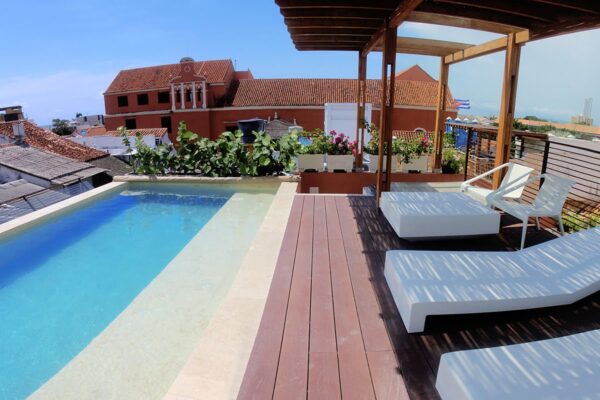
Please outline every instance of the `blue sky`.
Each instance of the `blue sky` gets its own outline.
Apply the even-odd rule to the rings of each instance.
[[[104,113],[102,93],[120,69],[179,62],[180,57],[190,56],[198,60],[232,58],[238,69],[250,69],[258,78],[291,77],[326,77],[355,78],[357,71],[357,54],[347,52],[300,52],[295,50],[277,7],[271,0],[248,1],[238,0],[154,1],[60,1],[46,2],[21,0],[3,8],[0,32],[3,38],[3,60],[0,64],[0,105],[22,104],[28,117],[41,124],[48,124],[52,118],[72,118],[77,111],[85,114]],[[585,97],[594,97],[593,117],[600,124],[600,75],[597,71],[600,64],[600,29],[529,43],[523,48],[517,102],[517,115],[532,114],[561,121],[582,112]],[[450,72],[450,86],[455,97],[470,99],[473,107],[471,112],[483,115],[493,115],[498,113],[504,55],[499,53],[452,66]],[[421,24],[403,24],[398,35],[478,43],[495,38],[493,34]],[[403,69],[417,63],[437,79],[439,65],[438,58],[420,56],[398,55],[397,70]],[[368,60],[368,74],[372,79],[380,76],[380,56],[373,53]]]

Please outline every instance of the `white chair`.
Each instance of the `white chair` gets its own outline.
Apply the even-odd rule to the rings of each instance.
[[[600,391],[600,329],[567,336],[528,343],[447,353],[442,355],[437,373],[436,388],[442,400],[474,400],[478,399],[493,400],[574,399],[598,399]]]
[[[539,230],[539,217],[551,217],[557,219],[561,234],[565,234],[561,216],[563,207],[571,188],[576,182],[572,180],[554,175],[548,174],[542,174],[517,185],[499,189],[488,196],[489,205],[510,214],[523,221],[521,244],[521,249],[524,248],[529,217],[534,217],[536,220],[536,225]],[[540,179],[544,180],[533,203],[531,204],[520,204],[506,200],[506,195],[516,189],[522,189],[526,186]]]
[[[461,191],[484,204],[489,205],[488,197],[496,191],[472,185],[476,182],[502,169],[507,168],[505,176],[502,181],[499,189],[505,189],[509,187],[515,187],[511,190],[504,192],[504,198],[519,201],[523,193],[524,187],[517,186],[529,179],[530,175],[534,170],[531,168],[515,163],[510,162],[494,168],[485,173],[465,181],[461,185]]]
[[[570,304],[600,290],[600,228],[592,228],[542,243],[520,251],[488,252],[422,251],[393,250],[386,253],[384,275],[401,317],[409,333],[424,331],[426,316],[480,313],[519,310]]]

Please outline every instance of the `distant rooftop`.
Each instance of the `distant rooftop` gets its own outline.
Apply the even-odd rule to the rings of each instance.
[[[326,103],[349,103],[356,102],[356,94],[358,82],[356,79],[253,79],[249,80],[241,80],[232,104],[234,107],[253,106],[321,106]],[[395,82],[395,104],[399,106],[436,107],[438,86],[436,81],[417,81],[400,79]],[[367,80],[366,102],[378,107],[381,101],[380,96],[381,80]],[[452,97],[449,92],[447,104],[452,104]]]
[[[98,168],[91,164],[56,155],[51,153],[38,150],[30,147],[26,148],[15,146],[0,147],[0,165],[33,176],[49,181],[55,185],[64,185],[105,172],[103,168]]]
[[[180,73],[181,67],[180,63],[132,69],[120,71],[104,94],[116,93],[130,91],[168,88],[172,79],[176,78]],[[235,69],[231,60],[211,60],[209,61],[194,61],[194,69],[196,75],[205,76],[208,83],[220,83],[225,81],[228,71]]]
[[[0,122],[0,136],[4,136],[10,139],[14,140],[13,125],[21,123],[24,125],[26,136],[25,142],[31,147],[56,154],[76,160],[83,161],[88,161],[107,156],[107,153],[73,142],[50,131],[44,129],[28,121],[20,120],[18,121],[4,122]]]

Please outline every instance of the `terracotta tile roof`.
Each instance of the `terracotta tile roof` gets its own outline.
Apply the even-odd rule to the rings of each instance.
[[[13,127],[14,124],[23,123],[25,128],[26,136],[26,143],[30,146],[39,150],[47,151],[59,155],[80,161],[87,161],[97,159],[109,155],[104,152],[79,144],[58,135],[52,132],[39,127],[31,122],[20,120],[22,121],[0,122],[0,134],[8,137],[14,140]]]
[[[232,106],[237,107],[260,106],[321,106],[328,102],[348,103],[356,101],[357,80],[353,79],[254,79],[250,80],[241,80],[233,101]],[[437,82],[398,80],[395,84],[395,105],[435,107],[437,102]],[[367,80],[367,102],[379,108],[381,80]],[[448,104],[452,103],[452,97],[448,93]]]
[[[415,65],[397,73],[396,72],[395,78],[398,80],[425,81],[428,82],[438,82],[417,64]]]
[[[393,137],[400,139],[409,140],[419,140],[424,137],[426,137],[429,141],[433,140],[433,135],[429,132],[406,131],[398,130],[394,130],[392,133]]]
[[[180,74],[180,63],[173,64],[132,69],[120,71],[108,88],[105,93],[106,94],[128,91],[156,89],[168,87],[171,80]],[[224,82],[228,70],[233,68],[233,64],[231,60],[212,60],[208,61],[197,61],[194,63],[195,69],[195,73],[199,75],[206,75],[206,79],[210,83]]]
[[[130,135],[135,135],[139,132],[144,136],[154,136],[158,138],[162,138],[167,132],[167,128],[143,128],[139,129],[133,129],[129,130]],[[116,130],[111,130],[113,131],[108,131],[103,134],[105,136],[120,136],[120,133]]]

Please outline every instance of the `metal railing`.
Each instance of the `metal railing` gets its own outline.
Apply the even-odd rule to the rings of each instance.
[[[600,143],[595,142],[560,138],[523,131],[514,131],[511,144],[511,161],[531,167],[538,173],[548,173],[569,178],[577,182],[571,190],[563,211],[563,220],[567,229],[574,231],[600,226]],[[457,148],[465,154],[464,175],[466,179],[479,175],[493,168],[496,144],[497,128],[465,124],[448,124],[452,134],[456,136]],[[539,183],[526,188],[523,195],[523,202],[532,202],[539,189]],[[548,220],[546,226],[553,226],[552,222]],[[491,180],[482,183],[491,186]],[[459,140],[462,135],[466,140]]]

